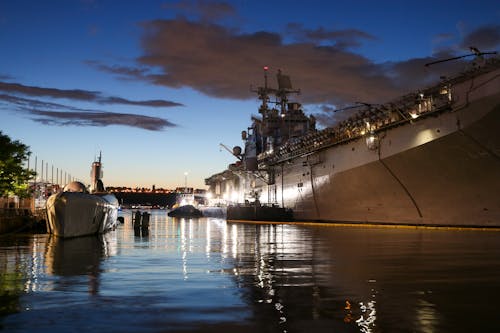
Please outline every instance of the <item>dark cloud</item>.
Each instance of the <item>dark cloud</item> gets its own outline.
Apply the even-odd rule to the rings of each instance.
[[[87,60],[83,62],[101,71],[111,73],[117,75],[123,79],[140,79],[145,77],[150,74],[150,68],[135,68],[123,66],[112,65],[110,66],[99,62],[94,60]]]
[[[18,93],[31,96],[42,96],[54,98],[64,98],[85,101],[94,101],[100,98],[99,93],[97,92],[81,90],[76,89],[72,90],[64,90],[53,88],[46,88],[30,86],[26,86],[21,84],[16,83],[0,82],[0,90],[9,93]]]
[[[118,97],[108,96],[104,96],[99,92],[76,89],[68,90],[53,88],[49,88],[21,85],[23,84],[4,82],[0,82],[0,91],[13,94],[21,94],[31,96],[39,97],[62,98],[80,101],[93,102],[101,104],[113,104],[132,105],[154,107],[165,107],[182,106],[182,104],[170,101],[162,100],[156,100],[134,101]]]
[[[67,99],[74,101],[80,101],[111,105],[125,105],[155,107],[165,107],[182,106],[182,104],[164,100],[152,100],[136,101],[114,96],[104,96],[99,92],[75,89],[69,90],[29,86],[16,83],[0,82],[0,95],[0,108],[5,110],[18,111],[35,116],[32,120],[48,125],[73,126],[101,126],[118,125],[134,127],[153,131],[157,131],[176,126],[167,120],[161,118],[129,113],[117,113],[84,109],[56,103],[44,101],[43,98]],[[24,98],[17,95],[36,97],[39,99]]]
[[[262,31],[251,33],[236,33],[219,25],[204,23],[198,23],[180,19],[176,20],[160,20],[144,23],[145,34],[142,43],[145,54],[138,59],[141,66],[149,66],[161,72],[153,75],[141,73],[141,77],[154,83],[174,87],[188,86],[211,96],[227,98],[247,98],[251,96],[249,84],[261,84],[263,80],[261,68],[267,64],[274,74],[279,68],[291,76],[296,86],[302,88],[304,101],[312,103],[338,103],[361,99],[367,100],[387,98],[401,91],[398,86],[394,86],[392,80],[377,66],[364,57],[342,49],[337,46],[319,46],[314,43],[285,43],[280,34]]]
[[[190,87],[211,96],[242,99],[251,97],[250,84],[259,85],[263,82],[261,67],[268,65],[271,69],[270,74],[275,74],[279,68],[291,76],[293,84],[302,90],[301,100],[306,103],[343,105],[359,101],[379,103],[394,97],[439,76],[428,71],[423,65],[434,58],[396,63],[378,64],[363,56],[348,50],[364,41],[374,41],[375,37],[362,31],[350,29],[337,31],[324,29],[308,30],[297,24],[288,25],[288,35],[265,31],[242,33],[216,24],[195,22],[183,19],[151,21],[143,24],[145,33],[142,40],[143,56],[138,59],[140,68],[150,68],[155,70],[154,74],[143,71],[137,72],[138,76],[153,83],[173,87]],[[411,70],[417,73],[410,82],[406,82],[403,76]],[[412,83],[407,86],[401,83]],[[270,82],[274,84],[273,77]]]
[[[336,30],[328,30],[322,27],[313,30],[304,28],[302,24],[298,23],[288,23],[286,33],[299,42],[310,42],[322,44],[327,43],[338,48],[342,49],[359,46],[362,44],[363,40],[377,40],[377,38],[363,31],[354,29]]]
[[[469,47],[476,47],[485,52],[496,51],[500,46],[500,25],[486,25],[473,30],[467,34],[461,39],[450,34],[443,34],[437,35],[435,42],[442,41],[447,46],[441,46],[431,57],[410,59],[410,60],[393,63],[389,66],[391,71],[398,73],[394,80],[397,84],[412,90],[433,83],[431,82],[436,79],[438,72],[440,76],[447,76],[453,73],[457,73],[467,67],[466,60],[443,62],[435,65],[422,71],[422,67],[426,64],[439,60],[454,58],[458,56],[468,56],[463,59],[474,59],[474,55]],[[449,42],[455,40],[454,44]]]
[[[72,110],[76,110],[81,111],[82,109],[75,108],[70,106],[63,105],[61,104],[37,100],[26,98],[24,98],[17,96],[5,94],[0,94],[0,101],[2,101],[9,105],[15,106],[22,110],[27,110],[41,108],[59,109]]]
[[[11,80],[12,78],[12,77],[8,75],[0,74],[0,80]]]
[[[180,17],[173,19],[142,22],[143,34],[141,42],[143,53],[134,66],[110,66],[94,63],[96,67],[120,76],[143,80],[159,85],[176,88],[188,87],[213,97],[240,99],[255,97],[249,88],[263,83],[262,67],[270,67],[270,86],[276,86],[273,76],[279,69],[291,76],[294,87],[302,90],[300,101],[305,104],[330,106],[340,108],[357,102],[384,103],[400,95],[429,85],[444,76],[465,68],[467,58],[426,68],[425,64],[441,59],[469,53],[469,46],[493,48],[499,46],[498,26],[481,27],[462,38],[457,34],[441,33],[429,42],[436,52],[426,57],[378,63],[352,50],[368,42],[377,44],[378,38],[362,30],[352,29],[333,30],[322,27],[307,29],[299,23],[290,23],[282,33],[266,31],[243,32],[234,28],[229,28],[212,20],[201,20],[201,13],[196,21]],[[180,1],[174,5],[185,10],[208,2]]]
[[[98,103],[107,104],[112,104],[133,105],[137,106],[160,107],[164,107],[183,106],[182,104],[174,102],[163,100],[156,100],[136,101],[128,100],[123,98],[117,97],[108,97]]]
[[[475,47],[483,51],[490,51],[494,50],[500,46],[500,25],[488,25],[479,28],[471,32],[464,37],[460,47],[467,49],[470,47]]]
[[[328,105],[320,105],[313,113],[316,119],[317,123],[321,126],[326,126],[334,124],[347,119],[355,114],[355,113],[360,111],[369,107],[367,104],[359,103],[354,103],[354,104],[343,108],[339,108]]]
[[[121,113],[105,112],[63,112],[36,110],[32,110],[31,114],[35,115],[40,117],[32,118],[35,121],[46,125],[73,126],[99,126],[120,125],[138,128],[153,131],[160,131],[167,127],[175,127],[176,125],[164,119],[142,115]]]
[[[169,127],[177,126],[167,120],[161,118],[135,114],[106,112],[106,111],[82,109],[61,104],[25,98],[4,94],[0,94],[0,109],[22,112],[34,116],[30,119],[46,125],[73,126],[100,126],[119,125],[132,127],[154,131],[159,131]]]

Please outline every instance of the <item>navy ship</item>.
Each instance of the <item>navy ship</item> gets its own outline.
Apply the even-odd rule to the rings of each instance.
[[[265,67],[264,86],[254,90],[260,99],[259,116],[253,116],[251,126],[241,133],[245,149],[235,146],[231,152],[236,158],[236,162],[223,171],[206,178],[205,182],[213,199],[228,204],[228,220],[245,219],[245,209],[252,207],[276,207],[267,220],[279,219],[280,214],[293,211],[293,221],[308,221],[469,227],[500,227],[500,58],[493,57],[452,77],[442,79],[435,85],[378,105],[360,105],[353,115],[331,127],[318,130],[313,116],[307,116],[299,103],[290,100],[290,96],[300,91],[293,89],[289,75],[277,72],[277,88],[270,87]]]

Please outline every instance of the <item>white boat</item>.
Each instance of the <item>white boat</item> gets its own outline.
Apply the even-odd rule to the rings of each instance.
[[[92,164],[92,185],[91,192],[87,191],[85,185],[76,181],[70,183],[64,187],[63,191],[50,196],[46,204],[48,219],[48,232],[57,236],[66,238],[73,237],[104,233],[115,228],[117,224],[117,217],[119,204],[114,194],[106,192],[100,178],[102,177],[101,166],[101,155],[98,160]]]

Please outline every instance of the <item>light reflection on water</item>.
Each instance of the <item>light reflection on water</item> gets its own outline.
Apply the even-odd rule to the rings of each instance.
[[[216,331],[269,332],[427,332],[493,331],[497,328],[495,307],[500,295],[500,232],[489,231],[380,228],[237,224],[214,218],[204,218],[191,220],[170,218],[163,212],[152,211],[149,232],[134,232],[131,221],[131,212],[124,211],[125,223],[116,230],[105,235],[62,240],[48,235],[21,235],[0,237],[0,329],[11,332],[77,331],[88,330],[118,332]]]

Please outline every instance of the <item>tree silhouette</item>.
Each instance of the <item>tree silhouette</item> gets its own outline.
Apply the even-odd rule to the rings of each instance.
[[[30,154],[29,147],[16,140],[17,141],[12,141],[9,136],[5,135],[0,131],[0,197],[11,195],[16,195],[20,197],[25,197],[29,196],[29,190],[28,181],[37,174],[33,171],[28,170],[23,167],[23,161],[25,161]]]

